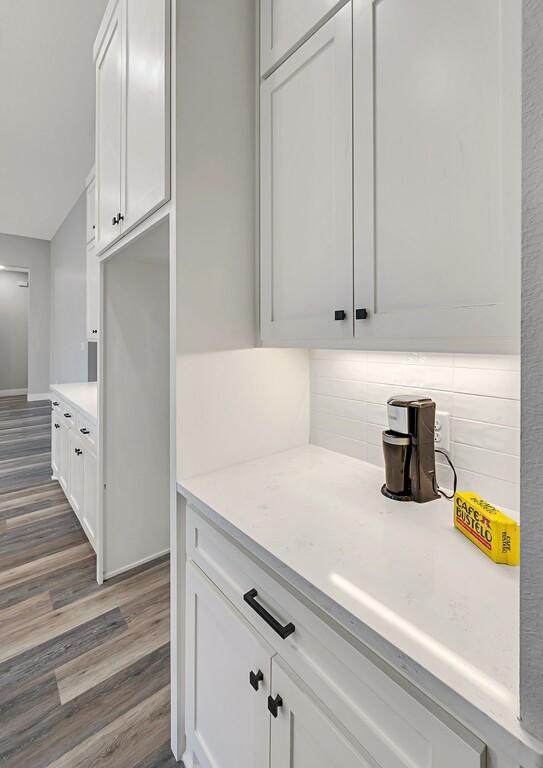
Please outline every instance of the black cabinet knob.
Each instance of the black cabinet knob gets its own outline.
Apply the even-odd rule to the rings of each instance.
[[[51,404],[54,406],[59,406],[59,403],[55,401]]]
[[[114,226],[118,224],[119,222],[118,218],[115,215],[112,219],[112,225]]]
[[[256,673],[250,670],[249,680],[251,685],[255,691],[258,691],[260,683],[263,681],[264,677],[263,673],[260,669]]]
[[[92,230],[95,230],[96,228],[95,224],[92,225]]]
[[[77,456],[80,456],[82,454],[82,450],[78,448],[75,448],[74,451]]]
[[[124,216],[123,216],[120,211],[117,216],[117,220],[119,224],[122,221],[124,221]]]
[[[365,308],[357,308],[355,311],[355,319],[358,320],[363,320],[367,319],[368,315],[367,309]]]
[[[90,432],[89,430],[85,428],[81,428],[80,431],[82,434],[86,435],[90,434]]]
[[[334,319],[337,321],[341,321],[346,319],[346,312],[343,310],[336,310],[334,313]]]
[[[55,429],[59,429],[60,427],[61,426],[57,423],[54,424]]]
[[[63,414],[65,418],[71,418],[71,414],[67,412]]]
[[[278,709],[283,706],[283,701],[280,695],[278,695],[274,698],[268,695],[268,709],[275,719],[278,715]]]

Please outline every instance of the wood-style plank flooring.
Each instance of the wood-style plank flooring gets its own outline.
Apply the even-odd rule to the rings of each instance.
[[[58,483],[51,480],[50,449],[50,401],[27,403],[25,397],[0,398],[0,768],[172,768],[177,765],[169,748],[169,561],[165,558],[98,586],[95,579],[96,558]]]

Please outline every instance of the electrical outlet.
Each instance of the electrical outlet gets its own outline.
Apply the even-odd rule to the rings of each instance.
[[[446,412],[436,411],[435,426],[435,446],[440,449],[449,453],[451,440],[450,437],[450,414]]]

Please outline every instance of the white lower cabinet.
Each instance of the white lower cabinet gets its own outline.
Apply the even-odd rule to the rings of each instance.
[[[69,469],[68,499],[79,520],[81,520],[83,507],[83,450],[81,446],[81,442],[75,432],[70,432],[68,441]]]
[[[92,546],[96,551],[98,486],[96,444],[96,427],[90,420],[75,412],[74,408],[56,400],[53,405],[51,424],[51,455],[52,479],[57,479]]]
[[[435,706],[431,710],[413,696],[395,679],[374,663],[264,569],[190,508],[187,518],[186,665],[186,713],[187,751],[183,759],[187,768],[269,768],[377,768],[482,768],[487,765],[485,744]]]
[[[365,757],[336,721],[332,713],[327,711],[309,691],[304,691],[285,670],[280,660],[274,659],[272,665],[272,700],[281,702],[274,717],[272,713],[271,730],[271,768],[329,768],[334,765],[343,768],[374,768],[375,763]]]
[[[83,513],[81,521],[88,537],[95,549],[97,517],[97,457],[89,447],[83,447]]]
[[[187,716],[189,753],[184,757],[187,768],[198,765],[207,768],[266,768],[269,763],[269,718],[267,703],[269,692],[272,650],[251,628],[220,592],[195,566],[189,563],[187,569]]]
[[[55,415],[54,411],[51,426],[51,455],[52,475],[53,479],[59,479],[60,452],[61,448],[61,426]]]
[[[60,421],[59,441],[58,456],[59,454],[58,471],[58,480],[65,494],[68,495],[68,489],[70,473],[70,456],[69,452],[70,448],[70,430]]]

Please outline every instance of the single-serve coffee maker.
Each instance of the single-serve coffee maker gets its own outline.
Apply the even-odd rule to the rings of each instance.
[[[436,477],[434,436],[435,432],[435,403],[429,398],[405,395],[390,398],[387,403],[389,429],[383,432],[383,445],[386,481],[381,490],[384,495],[392,499],[404,501],[426,502],[438,498]]]

